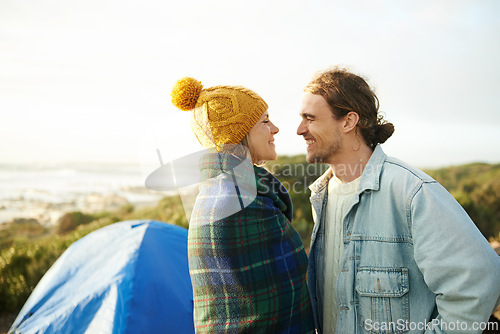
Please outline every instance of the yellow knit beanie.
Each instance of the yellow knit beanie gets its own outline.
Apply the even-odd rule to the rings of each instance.
[[[268,108],[266,102],[257,94],[251,90],[240,86],[219,86],[203,89],[201,82],[192,78],[186,77],[177,81],[172,90],[172,103],[178,108],[184,111],[192,110],[191,127],[199,142],[206,148],[216,147],[219,152],[224,144],[239,144],[243,138],[257,122],[262,115]]]

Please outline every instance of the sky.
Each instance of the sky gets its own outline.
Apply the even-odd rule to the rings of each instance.
[[[296,134],[303,88],[316,72],[339,64],[366,78],[377,94],[384,117],[395,125],[395,133],[383,146],[386,153],[421,168],[448,166],[472,162],[500,163],[500,101],[497,97],[500,84],[500,1],[472,0],[407,0],[334,1],[260,0],[249,1],[225,0],[144,1],[108,0],[0,0],[0,163],[34,164],[39,163],[53,164],[68,162],[152,163],[158,160],[157,149],[165,162],[201,149],[189,127],[187,113],[178,110],[170,103],[170,91],[176,80],[185,76],[197,78],[206,87],[222,84],[246,86],[260,94],[268,103],[271,120],[281,129],[275,140],[278,155],[305,154],[305,141]]]

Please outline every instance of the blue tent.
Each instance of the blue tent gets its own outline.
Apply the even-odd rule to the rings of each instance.
[[[137,220],[117,223],[100,229],[75,242],[67,249],[39,282],[10,329],[9,333],[189,333],[194,333],[193,316],[192,288],[188,270],[187,249],[187,230],[174,225],[148,220]]]

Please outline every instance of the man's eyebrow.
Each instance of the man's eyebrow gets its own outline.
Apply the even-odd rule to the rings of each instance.
[[[303,112],[299,114],[304,118],[308,118],[312,119],[316,118],[316,116],[312,114],[306,112]]]

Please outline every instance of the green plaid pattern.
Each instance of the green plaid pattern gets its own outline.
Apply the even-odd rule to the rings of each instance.
[[[212,179],[209,187],[202,187],[191,216],[188,240],[188,250],[190,273],[193,286],[195,328],[197,333],[310,333],[314,331],[312,312],[306,282],[307,258],[300,237],[291,225],[292,215],[292,205],[289,195],[281,183],[265,169],[258,167],[251,167],[252,178],[254,172],[257,185],[257,194],[252,203],[239,212],[215,221],[216,213],[228,200],[228,187],[234,187],[231,170],[242,161],[230,155],[218,154],[209,154],[200,161],[202,177]],[[251,196],[243,191],[237,193],[242,197]]]

